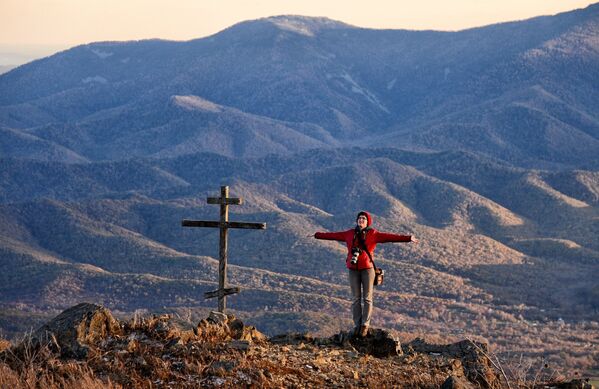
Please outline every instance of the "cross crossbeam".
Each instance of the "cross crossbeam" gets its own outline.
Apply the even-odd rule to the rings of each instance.
[[[226,198],[225,197],[224,202],[222,197],[208,197],[207,199],[207,203],[210,204],[218,204],[237,205],[241,205],[244,201],[240,198]]]
[[[218,221],[210,221],[188,220],[182,220],[182,226],[187,227],[203,227],[222,228],[220,227],[229,228],[254,229],[266,229],[266,223],[258,223],[236,222],[228,222],[222,223]]]
[[[226,308],[226,296],[240,291],[240,287],[227,288],[227,273],[226,275],[227,264],[228,228],[253,229],[266,229],[266,223],[228,222],[228,205],[241,205],[244,201],[240,198],[229,198],[229,186],[221,186],[221,197],[207,197],[207,204],[216,204],[220,205],[220,221],[182,220],[182,227],[198,227],[219,228],[220,232],[219,259],[219,285],[217,290],[205,293],[203,297],[208,298],[218,297],[219,312],[225,313]]]
[[[204,294],[204,298],[206,299],[216,297],[222,297],[231,294],[239,293],[241,288],[237,287],[232,287],[234,288],[226,288],[213,291],[205,292]]]

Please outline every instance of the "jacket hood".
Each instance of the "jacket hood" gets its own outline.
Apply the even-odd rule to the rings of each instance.
[[[364,211],[361,211],[357,214],[356,219],[356,223],[358,218],[358,217],[362,215],[366,216],[367,220],[367,227],[370,227],[372,223],[372,217],[368,212]]]

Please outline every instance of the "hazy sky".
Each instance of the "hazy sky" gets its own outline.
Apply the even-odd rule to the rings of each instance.
[[[275,15],[288,14],[315,16],[324,16],[358,26],[374,28],[456,30],[504,21],[519,20],[540,15],[547,15],[584,7],[594,2],[585,0],[253,0],[26,0],[0,0],[0,46],[5,53],[9,47],[15,52],[42,46],[67,48],[78,44],[107,40],[128,40],[154,38],[177,40],[186,40],[210,35],[240,21]]]

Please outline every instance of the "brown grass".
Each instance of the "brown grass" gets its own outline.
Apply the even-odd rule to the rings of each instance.
[[[237,321],[229,318],[228,324],[217,324],[203,319],[193,330],[182,329],[167,315],[148,317],[137,315],[123,325],[124,334],[103,340],[92,347],[84,360],[62,359],[47,347],[36,347],[29,337],[25,337],[18,347],[13,347],[0,354],[0,388],[141,388],[166,386],[181,387],[214,387],[233,388],[250,386],[267,388],[284,387],[324,387],[328,386],[357,387],[408,387],[431,388],[439,387],[453,370],[456,362],[450,357],[424,354],[409,354],[397,357],[377,358],[335,345],[304,342],[283,345],[273,344],[263,340],[249,341],[235,340],[236,333],[230,324]],[[533,388],[539,383],[560,381],[565,378],[544,361],[542,365],[531,365],[526,358],[503,360],[489,351],[487,356],[505,373],[504,386],[514,388]],[[400,333],[401,337],[408,339],[409,333]]]

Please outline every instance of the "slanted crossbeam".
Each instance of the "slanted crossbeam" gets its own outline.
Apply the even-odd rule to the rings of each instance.
[[[220,297],[218,298],[228,295],[237,293],[241,292],[239,287],[234,287],[232,288],[226,288],[213,291],[207,292],[204,293],[204,298],[206,299],[216,297]]]

